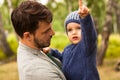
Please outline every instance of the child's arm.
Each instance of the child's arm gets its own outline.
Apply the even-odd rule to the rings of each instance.
[[[97,35],[94,25],[94,24],[90,15],[87,16],[83,19],[81,20],[81,24],[83,32],[82,35],[85,42],[85,44],[89,50],[93,48],[94,47],[96,47]]]
[[[88,8],[82,5],[82,0],[79,0],[79,8],[78,12],[80,16],[81,20],[82,33],[83,39],[85,42],[84,42],[87,47],[87,48],[90,52],[91,50],[96,48],[97,35],[96,32],[93,21],[90,15],[89,10]]]
[[[61,53],[56,49],[52,49],[51,47],[50,53],[51,55],[57,58],[61,61],[62,61],[62,53]]]
[[[49,47],[45,47],[47,48],[43,48],[43,52],[47,54],[51,54],[53,56],[57,58],[61,61],[62,61],[62,53],[60,53],[57,49],[53,49]]]

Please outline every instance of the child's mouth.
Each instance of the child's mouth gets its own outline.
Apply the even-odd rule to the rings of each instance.
[[[79,37],[75,36],[71,38],[74,40],[78,40],[78,38]]]

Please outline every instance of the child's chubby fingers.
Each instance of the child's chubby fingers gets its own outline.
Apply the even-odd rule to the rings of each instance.
[[[83,6],[80,13],[84,14],[89,13],[89,9],[85,6]]]
[[[82,4],[82,0],[79,0],[78,4],[79,3],[78,15],[79,14],[81,18],[83,18],[89,14],[89,10],[88,7],[87,7]]]
[[[89,13],[89,7],[88,9],[85,5],[84,7],[84,11],[83,9],[84,13]]]
[[[46,52],[46,54],[50,52],[50,47],[46,47],[42,49],[45,54]]]
[[[79,2],[79,8],[82,8],[82,0],[79,0],[78,4]]]
[[[79,17],[84,17],[88,15],[89,14],[89,10],[86,6],[82,6],[82,7],[78,9],[78,14],[81,16]]]

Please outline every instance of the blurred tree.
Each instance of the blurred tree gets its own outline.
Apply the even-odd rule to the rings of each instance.
[[[102,30],[104,22],[105,12],[105,0],[100,0],[96,2],[96,0],[91,0],[93,1],[89,0],[86,0],[86,3],[87,5],[90,9],[90,11],[93,17],[95,24],[96,29],[98,34],[100,34]]]
[[[78,0],[63,0],[59,1],[55,0],[48,0],[48,2],[47,6],[50,8],[54,15],[54,17],[53,21],[54,19],[53,23],[53,27],[55,31],[64,31],[64,22],[65,18],[68,14],[69,13],[72,11],[79,9],[78,8]]]
[[[116,20],[115,20],[117,25],[117,29],[120,34],[120,0],[114,0],[113,2],[113,6],[115,14]]]
[[[100,44],[100,47],[98,48],[97,55],[97,63],[98,65],[102,65],[103,63],[104,58],[108,47],[109,38],[112,32],[118,30],[120,33],[120,25],[119,27],[120,23],[120,13],[119,9],[120,11],[120,5],[119,7],[120,3],[120,0],[99,0],[99,2],[96,2],[96,0],[91,0],[93,1],[90,0],[85,1],[87,2],[87,5],[90,9],[92,13],[95,24],[97,31],[98,34],[101,34],[102,38],[102,40]],[[117,23],[117,29],[116,27],[115,23],[116,25]]]
[[[102,65],[103,64],[103,60],[105,56],[106,51],[108,47],[109,38],[111,33],[112,33],[113,26],[114,24],[113,18],[114,16],[112,15],[117,13],[117,10],[113,8],[115,7],[112,7],[115,5],[113,4],[117,5],[119,4],[114,4],[116,3],[115,0],[109,0],[106,6],[106,12],[105,21],[101,35],[102,35],[102,40],[99,48],[98,49],[97,62],[98,65]],[[119,15],[120,17],[120,14],[118,14]]]
[[[1,47],[3,51],[7,57],[10,57],[14,54],[9,45],[6,39],[6,35],[3,28],[2,20],[1,13],[0,14],[0,49]]]
[[[7,3],[10,16],[13,10],[13,8],[11,0],[7,0]]]
[[[21,0],[11,0],[13,1],[9,0],[4,0],[4,3],[0,9],[1,13],[0,14],[0,47],[2,48],[3,52],[7,57],[12,57],[10,56],[14,55],[14,53],[11,49],[6,39],[7,35],[6,37],[5,29],[10,29],[8,28],[9,26],[11,30],[12,29],[11,24],[10,16],[12,11],[14,7],[16,7]],[[7,28],[4,27],[7,26]],[[2,20],[3,18],[3,22]]]
[[[6,29],[10,32],[14,31],[13,30],[11,23],[11,21],[10,16],[13,9],[17,7],[17,5],[20,5],[18,4],[24,0],[4,0],[4,2],[2,6],[0,8],[0,12],[2,13],[2,17],[4,26],[3,25],[4,29]]]

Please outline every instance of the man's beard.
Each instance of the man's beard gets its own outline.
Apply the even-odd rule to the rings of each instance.
[[[34,38],[34,45],[39,49],[43,49],[41,48],[48,47],[50,45],[50,41],[49,43],[45,43],[45,42],[41,40],[41,41],[36,38]]]

